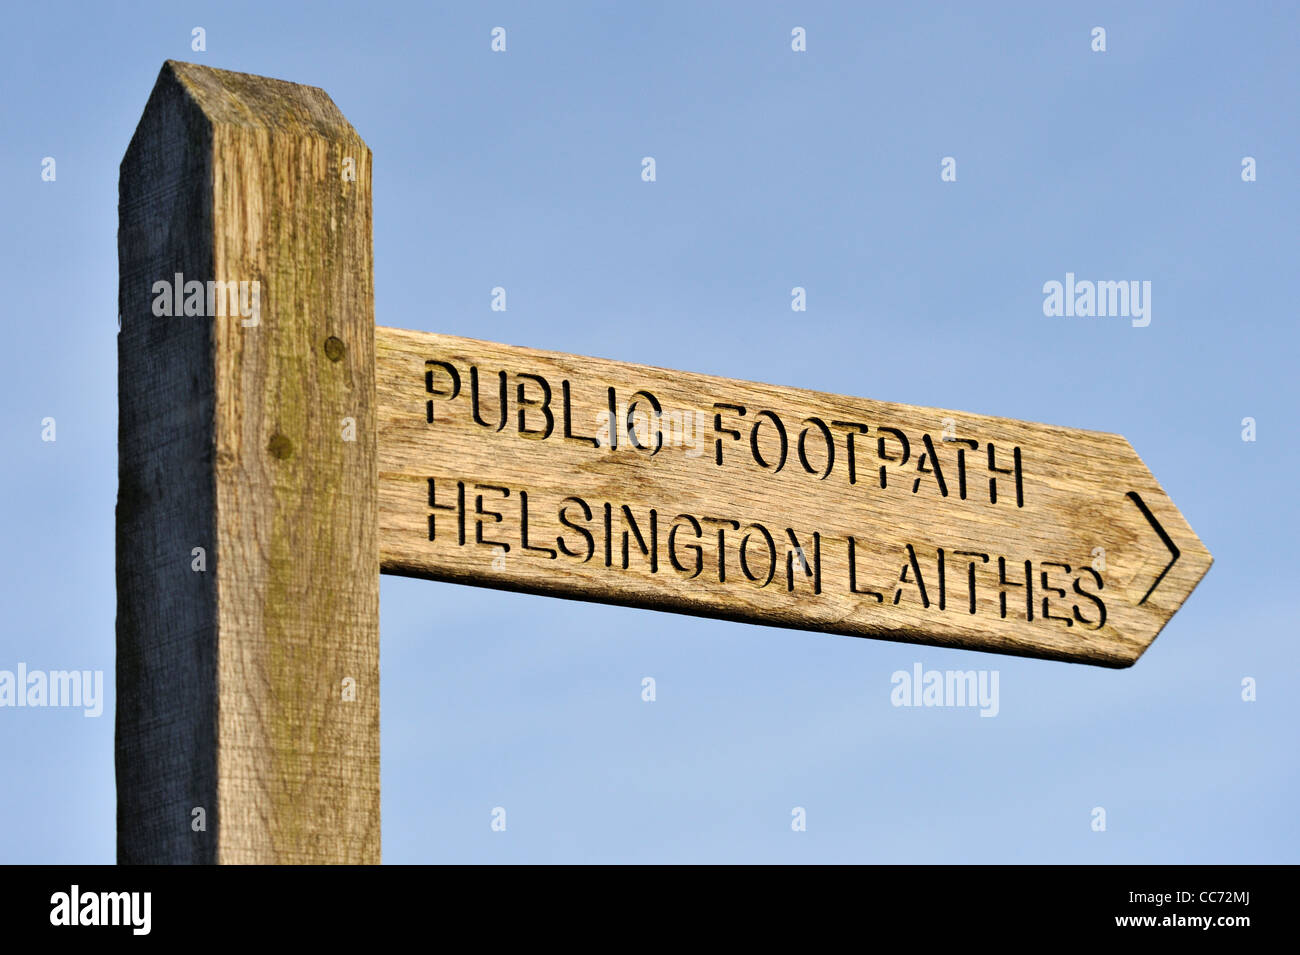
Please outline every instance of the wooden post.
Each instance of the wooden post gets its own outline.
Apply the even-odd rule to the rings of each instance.
[[[117,718],[118,856],[121,863],[376,863],[380,860],[377,479],[370,151],[324,92],[311,87],[168,61],[163,67],[120,169],[119,494],[117,508]]]

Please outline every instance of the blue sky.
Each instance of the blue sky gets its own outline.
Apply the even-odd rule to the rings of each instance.
[[[804,633],[387,577],[381,583],[383,851],[387,862],[1293,862],[1297,859],[1297,651],[1293,575],[1296,382],[1295,253],[1300,207],[1296,7],[1285,4],[1024,4],[977,12],[970,5],[694,4],[222,4],[20,4],[4,13],[0,261],[8,292],[0,378],[4,530],[0,552],[0,668],[103,669],[110,696],[98,720],[67,709],[0,709],[0,863],[114,861],[113,700],[117,168],[163,59],[176,58],[324,87],[374,151],[376,315],[383,323],[754,380],[1125,434],[1216,558],[1215,566],[1137,666],[1123,671]],[[914,665],[1000,671],[1000,713],[891,707],[890,675]],[[1152,282],[1152,323],[1044,316],[1042,285],[1066,274]],[[790,311],[791,287],[807,288],[808,312]],[[508,288],[507,312],[488,308],[493,286]],[[489,50],[492,27],[507,29],[507,52]],[[956,158],[957,182],[939,181],[943,156]],[[656,157],[657,182],[641,181],[641,157]],[[793,806],[807,809],[807,832],[791,831]],[[793,27],[807,29],[807,52],[790,50]],[[1094,26],[1107,29],[1107,52],[1090,50]],[[507,831],[489,828],[495,806],[508,809]],[[642,677],[657,680],[656,702],[641,701]],[[1244,156],[1256,158],[1258,181],[1242,182]],[[57,441],[40,440],[44,417],[57,419]],[[206,29],[206,52],[190,50],[193,27]],[[1258,700],[1241,700],[1242,678],[1257,680]],[[1257,441],[1241,440],[1245,416],[1257,419]],[[45,156],[57,159],[57,180],[41,181]],[[1090,828],[1096,806],[1107,809],[1106,832]]]

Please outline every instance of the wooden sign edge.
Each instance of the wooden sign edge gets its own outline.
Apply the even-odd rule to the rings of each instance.
[[[686,374],[707,377],[721,386],[729,384],[793,394],[810,401],[870,402],[885,410],[913,414],[926,412],[1028,426],[1050,432],[1087,435],[1122,444],[1164,498],[1181,524],[1182,547],[1179,556],[1193,566],[1190,584],[1149,638],[1131,658],[1105,654],[1066,653],[1014,640],[975,644],[962,635],[940,638],[907,630],[888,630],[867,634],[836,627],[833,623],[810,627],[791,622],[699,606],[666,591],[651,607],[642,600],[606,593],[594,594],[590,589],[561,578],[543,588],[516,579],[493,579],[470,573],[462,574],[432,570],[386,555],[381,528],[381,574],[480,587],[492,590],[566,599],[798,631],[1024,657],[1118,669],[1130,668],[1147,652],[1207,574],[1215,559],[1134,447],[1123,434],[989,414],[892,401],[737,378],[709,373],[492,341],[449,333],[376,325],[376,361],[382,353],[405,345],[427,346],[429,336],[455,340],[520,357],[571,364],[575,359],[611,363],[632,374],[643,370],[668,376]],[[377,374],[377,402],[383,405],[383,383]]]

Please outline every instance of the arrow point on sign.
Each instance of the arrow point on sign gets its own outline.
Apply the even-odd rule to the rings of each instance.
[[[1156,588],[1160,584],[1182,555],[1180,548],[1175,544],[1163,527],[1151,512],[1138,493],[1130,490],[1126,495],[1137,507],[1159,537],[1170,553],[1170,559],[1154,580],[1142,598],[1138,601],[1139,605],[1146,603]]]
[[[1150,486],[1142,490],[1128,490],[1124,495],[1141,528],[1139,541],[1152,556],[1130,583],[1132,606],[1146,615],[1151,631],[1128,666],[1151,645],[1172,616],[1183,604],[1208,571],[1213,562],[1212,556],[1169,497],[1152,477]]]

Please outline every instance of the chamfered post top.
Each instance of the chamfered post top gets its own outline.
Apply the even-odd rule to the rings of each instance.
[[[327,93],[321,88],[260,76],[167,59],[162,67],[127,155],[131,154],[140,127],[146,125],[151,113],[179,95],[208,126],[237,126],[277,133],[317,136],[333,141],[354,140],[365,147],[364,142]]]

